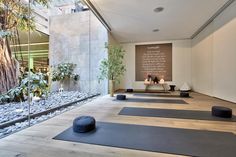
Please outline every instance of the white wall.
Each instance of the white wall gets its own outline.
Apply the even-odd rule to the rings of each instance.
[[[192,81],[193,89],[198,92],[209,95],[214,95],[212,94],[213,86],[212,88],[213,69],[212,65],[213,55],[213,46],[212,48],[213,40],[212,29],[211,24],[192,41]]]
[[[121,83],[117,88],[124,89],[130,88],[137,89],[145,89],[143,82],[139,82],[135,81],[135,45],[142,44],[169,43],[173,43],[173,82],[175,84],[179,87],[185,82],[189,83],[192,87],[194,91],[233,102],[236,102],[236,10],[236,0],[212,22],[197,36],[191,40],[164,41],[137,43],[129,43],[121,44],[126,51],[124,60],[127,70]]]
[[[192,40],[192,84],[195,91],[202,93],[220,98],[229,101],[236,102],[236,10],[236,2],[234,2],[220,15],[202,32],[198,36]]]
[[[167,43],[171,43],[173,44],[172,55],[172,68],[173,72],[172,79],[173,81],[169,83],[173,83],[177,85],[177,87],[180,87],[184,82],[191,83],[191,41],[189,40],[177,40],[175,41],[169,41],[155,42],[135,43],[131,43],[121,44],[121,45],[125,51],[125,55],[124,62],[126,66],[126,71],[122,81],[119,87],[121,89],[133,88],[134,89],[144,89],[145,87],[142,81],[137,82],[136,80],[135,82],[135,45],[144,44],[150,44]]]

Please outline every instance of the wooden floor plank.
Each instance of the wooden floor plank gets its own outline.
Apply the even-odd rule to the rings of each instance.
[[[60,115],[11,135],[0,140],[0,156],[9,157],[55,157],[71,157],[78,156],[89,157],[93,156],[104,157],[108,156],[121,157],[128,156],[147,157],[162,156],[166,157],[175,155],[160,153],[149,152],[134,150],[102,146],[78,143],[54,140],[52,138],[66,129],[71,126],[73,119],[78,116],[85,115],[90,115],[95,117],[97,121],[111,122],[116,123],[137,124],[154,126],[158,126],[178,128],[186,128],[200,130],[209,130],[231,132],[236,134],[236,122],[210,121],[183,119],[170,118],[150,117],[142,117],[118,115],[119,111],[124,107],[137,107],[152,108],[175,109],[210,111],[213,105],[220,105],[232,108],[235,115],[236,113],[236,104],[228,102],[196,93],[191,93],[192,98],[184,99],[188,104],[159,104],[118,101],[114,101],[115,98],[112,98],[108,96],[99,97],[99,98],[82,106],[73,109]],[[127,94],[127,97],[136,97],[132,94]],[[158,97],[154,99],[164,99]]]

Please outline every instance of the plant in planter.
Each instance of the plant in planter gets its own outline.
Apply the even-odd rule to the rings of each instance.
[[[73,72],[75,68],[76,64],[68,63],[62,63],[60,64],[59,64],[55,66],[54,67],[52,73],[52,81],[59,81],[61,85],[61,89],[63,89],[63,85],[65,80],[72,79],[75,81],[78,81],[79,79],[79,75],[75,73],[73,73]]]
[[[125,66],[123,63],[124,53],[125,51],[120,46],[108,45],[106,44],[105,48],[107,48],[108,52],[108,59],[105,59],[101,61],[100,68],[100,73],[99,80],[101,80],[108,79],[109,81],[110,92],[110,96],[114,97],[114,88],[115,82],[119,83],[121,78],[123,75],[126,69],[125,70]]]

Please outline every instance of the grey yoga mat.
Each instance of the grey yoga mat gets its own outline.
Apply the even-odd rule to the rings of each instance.
[[[160,94],[146,93],[135,93],[132,95],[136,96],[149,97],[154,97],[158,98],[159,97],[174,98],[184,98],[179,96],[181,95],[177,95],[165,94]],[[189,97],[183,97],[186,98],[193,98],[191,96]]]
[[[64,131],[55,137],[53,139],[59,140],[76,142],[99,145],[113,147],[132,149],[146,151],[158,152],[174,154],[183,155],[193,156],[210,157],[235,157],[236,151],[236,136],[232,133],[212,131],[184,129],[175,128],[159,127],[139,125],[125,124],[115,123],[97,122],[97,129],[91,132],[87,133],[74,133],[72,127]]]
[[[236,116],[232,115],[234,116],[231,118],[224,118],[216,117],[212,116],[210,111],[205,111],[187,110],[183,110],[167,109],[163,109],[145,108],[128,107],[124,107],[119,113],[119,115],[133,116],[152,117],[174,118],[185,119],[203,120],[216,121],[221,121],[236,122]]]
[[[114,100],[114,101],[129,102],[135,102],[150,103],[162,103],[177,104],[189,104],[183,100],[179,99],[158,99],[142,98],[128,98],[125,100]]]

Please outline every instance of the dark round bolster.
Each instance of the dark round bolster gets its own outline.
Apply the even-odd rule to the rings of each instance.
[[[90,116],[80,116],[82,117],[78,117],[74,119],[73,124],[73,131],[79,133],[83,133],[88,132],[94,130],[96,126],[96,122],[94,118]]]
[[[212,109],[212,115],[218,117],[227,118],[231,118],[232,116],[232,109],[226,107],[220,106],[213,106]]]
[[[126,100],[126,95],[117,95],[116,98],[118,100]]]

